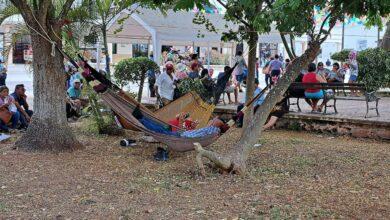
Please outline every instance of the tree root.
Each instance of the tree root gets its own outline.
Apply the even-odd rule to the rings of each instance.
[[[215,164],[216,166],[222,170],[222,172],[230,172],[232,169],[232,162],[230,158],[224,157],[218,153],[207,150],[206,150],[202,147],[200,143],[194,143],[196,152],[197,152],[196,161],[201,174],[204,178],[206,176],[206,172],[204,168],[204,163],[203,165],[202,157],[205,157]]]

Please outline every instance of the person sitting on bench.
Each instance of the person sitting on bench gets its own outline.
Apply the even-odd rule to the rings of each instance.
[[[327,101],[326,98],[325,93],[323,90],[314,88],[309,88],[305,90],[305,96],[306,98],[311,100],[312,106],[311,104],[312,110],[312,112],[321,112]],[[310,63],[308,67],[308,73],[305,74],[302,80],[302,83],[327,83],[325,79],[321,76],[317,74],[316,73],[316,66],[314,63]],[[318,106],[317,106],[319,99],[323,99],[322,105]]]
[[[343,83],[344,81],[344,77],[345,73],[340,67],[339,63],[335,62],[333,65],[332,71],[327,75],[327,82],[331,83],[332,82],[339,83]]]

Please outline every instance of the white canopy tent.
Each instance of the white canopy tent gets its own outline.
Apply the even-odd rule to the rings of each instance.
[[[206,18],[209,19],[216,29],[216,33],[208,31],[203,24],[199,25],[193,23],[194,12],[169,10],[165,15],[157,10],[142,8],[138,8],[136,13],[131,13],[126,9],[118,15],[109,26],[108,35],[108,43],[117,43],[130,44],[134,43],[153,44],[153,53],[155,62],[158,63],[160,58],[162,45],[186,46],[193,45],[201,47],[208,47],[231,48],[233,52],[235,48],[235,42],[225,42],[221,41],[222,32],[237,28],[237,26],[223,19],[223,15],[217,14],[205,14]],[[122,25],[118,24],[118,20],[124,20]],[[118,32],[119,28],[122,31]],[[225,27],[226,24],[229,28]]]
[[[137,8],[133,14],[128,10],[124,10],[113,19],[109,26],[108,33],[108,43],[133,44],[153,44],[153,49],[154,61],[160,65],[161,50],[163,45],[182,46],[190,46],[207,47],[209,52],[211,47],[226,48],[230,48],[232,56],[235,53],[236,42],[223,42],[221,39],[223,32],[227,32],[232,29],[237,30],[239,26],[225,20],[222,14],[205,14],[204,16],[214,25],[216,32],[210,32],[203,23],[199,25],[192,22],[195,16],[195,12],[187,11],[177,11],[169,10],[164,14],[158,10],[143,8]],[[279,33],[273,26],[271,33],[259,35],[259,43],[282,43]],[[118,21],[123,21],[120,25]]]

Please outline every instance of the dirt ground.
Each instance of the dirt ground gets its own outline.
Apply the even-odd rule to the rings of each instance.
[[[239,219],[332,218],[385,219],[390,216],[390,143],[371,140],[363,140],[291,131],[271,131],[265,133],[259,142],[263,145],[253,151],[248,163],[248,172],[245,176],[223,175],[208,167],[206,178],[202,179],[195,165],[195,152],[171,153],[169,162],[157,162],[152,159],[157,144],[139,143],[137,147],[125,148],[119,146],[120,137],[99,136],[83,133],[78,136],[85,149],[71,153],[52,154],[48,153],[28,153],[10,149],[14,140],[0,144],[0,219],[201,219]],[[220,141],[219,146],[213,147],[216,151],[224,151],[225,143],[232,142],[237,132],[233,132]],[[140,134],[127,134],[138,138]]]

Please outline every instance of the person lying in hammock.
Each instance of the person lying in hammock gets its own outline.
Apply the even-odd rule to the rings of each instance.
[[[138,106],[137,108],[135,108],[132,114],[137,119],[148,129],[158,133],[174,136],[180,137],[193,138],[198,138],[205,137],[205,136],[218,134],[225,133],[229,128],[229,126],[222,121],[222,120],[217,117],[209,121],[208,125],[206,127],[198,129],[183,131],[185,132],[172,131],[171,128],[165,126],[144,116],[140,110]]]
[[[183,112],[177,115],[176,115],[175,119],[170,120],[169,123],[172,127],[171,128],[172,131],[177,131],[179,127],[187,131],[188,130],[193,130],[197,127],[199,123],[197,120],[193,121],[190,117],[190,114],[188,113],[183,113]]]

